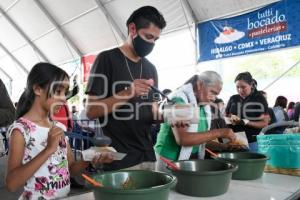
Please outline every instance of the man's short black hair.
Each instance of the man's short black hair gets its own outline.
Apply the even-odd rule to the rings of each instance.
[[[134,11],[131,15],[127,21],[126,25],[127,25],[128,28],[128,25],[133,22],[136,26],[137,30],[141,29],[142,28],[146,28],[152,23],[162,30],[166,26],[166,22],[162,14],[155,8],[151,6],[144,6]]]

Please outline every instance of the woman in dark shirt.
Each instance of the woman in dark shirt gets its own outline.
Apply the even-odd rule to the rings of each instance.
[[[239,73],[235,80],[235,82],[238,94],[231,97],[227,105],[225,113],[227,117],[229,117],[232,124],[230,126],[235,132],[239,132],[243,131],[246,133],[247,137],[249,143],[250,151],[257,152],[257,144],[255,136],[259,134],[262,128],[267,127],[269,119],[268,110],[268,105],[266,100],[261,93],[257,91],[256,86],[256,81],[252,77],[252,76],[249,72]]]

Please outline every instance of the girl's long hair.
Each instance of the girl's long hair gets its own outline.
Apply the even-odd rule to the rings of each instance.
[[[38,86],[43,89],[47,90],[47,97],[50,97],[57,89],[57,88],[61,86],[64,79],[69,79],[68,75],[65,71],[58,67],[49,63],[39,63],[35,65],[34,65],[29,74],[27,80],[27,82],[25,90],[22,94],[18,102],[18,105],[16,113],[16,117],[19,118],[25,115],[31,108],[33,104],[35,97],[35,95],[33,89],[34,86]]]

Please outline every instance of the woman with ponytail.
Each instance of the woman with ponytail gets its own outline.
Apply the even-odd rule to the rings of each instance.
[[[252,78],[252,75],[248,72],[242,72],[236,77],[235,82],[238,94],[231,96],[226,108],[225,112],[226,116],[230,119],[231,124],[229,125],[233,130],[235,132],[239,132],[244,131],[246,134],[249,143],[250,151],[257,152],[257,147],[256,136],[260,133],[261,129],[267,126],[269,120],[268,109],[268,105],[266,100],[262,94],[257,91],[257,84],[256,80]]]
[[[7,170],[6,183],[8,190],[13,192],[24,185],[24,190],[19,199],[23,200],[52,199],[63,198],[70,192],[70,174],[75,175],[89,166],[89,162],[81,161],[74,161],[72,152],[68,143],[68,138],[64,136],[65,126],[58,122],[51,120],[50,113],[56,113],[66,101],[66,96],[69,86],[69,77],[65,71],[49,63],[38,63],[33,67],[28,76],[26,88],[20,98],[17,110],[17,119],[11,126],[8,131],[9,145],[8,168]],[[92,163],[109,163],[113,161],[112,155],[108,152],[95,156]]]

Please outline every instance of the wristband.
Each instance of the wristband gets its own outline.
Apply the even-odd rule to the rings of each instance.
[[[244,125],[246,125],[251,121],[247,119],[242,119],[242,120],[244,123]]]

